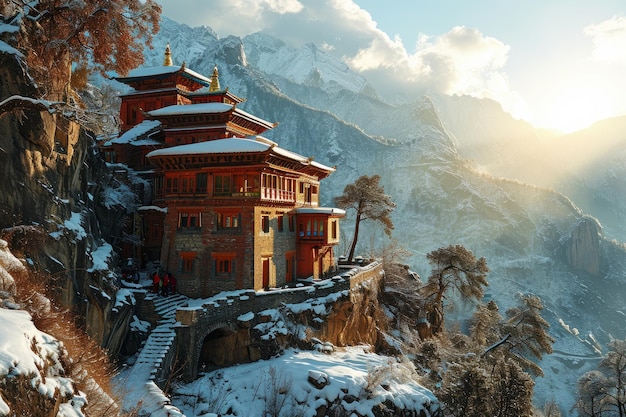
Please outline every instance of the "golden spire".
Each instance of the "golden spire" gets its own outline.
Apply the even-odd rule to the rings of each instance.
[[[164,61],[163,65],[166,66],[172,66],[173,64],[171,57],[171,52],[169,42],[166,47],[164,57]]]
[[[220,91],[219,76],[217,66],[215,66],[211,77],[211,81],[209,89],[210,92],[215,92]]]

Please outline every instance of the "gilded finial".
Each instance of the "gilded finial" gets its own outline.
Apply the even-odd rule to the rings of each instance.
[[[171,51],[169,43],[168,43],[166,47],[164,57],[164,61],[163,65],[166,66],[172,66],[173,64],[171,56]]]
[[[211,81],[209,89],[210,92],[215,92],[220,91],[219,76],[219,74],[217,66],[215,66],[211,77]]]

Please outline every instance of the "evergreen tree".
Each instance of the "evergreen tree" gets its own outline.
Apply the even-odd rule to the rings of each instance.
[[[483,417],[492,415],[492,404],[489,399],[493,391],[493,387],[491,378],[476,356],[466,355],[461,355],[452,362],[447,363],[448,368],[444,375],[440,388],[436,390],[436,396],[442,403],[445,416],[456,417]]]
[[[611,382],[601,371],[595,370],[585,373],[578,381],[578,397],[574,408],[578,411],[578,415],[582,417],[594,417],[601,416],[610,411],[611,407],[610,401]]]
[[[395,207],[395,203],[390,199],[392,198],[384,193],[384,187],[379,184],[380,180],[380,175],[375,175],[371,176],[363,175],[353,183],[345,186],[342,196],[335,197],[335,203],[340,209],[354,210],[356,214],[354,233],[347,261],[351,262],[353,258],[358,239],[360,222],[370,219],[382,223],[385,233],[389,236],[394,227],[390,215]]]
[[[486,277],[489,270],[487,266],[485,258],[477,259],[472,252],[461,245],[451,245],[444,248],[440,248],[428,254],[427,257],[433,268],[427,283],[423,288],[424,296],[428,303],[429,319],[434,335],[443,327],[443,320],[444,300],[448,292],[453,291],[458,293],[465,299],[472,299],[479,300],[483,297],[484,289],[488,284]]]
[[[537,375],[543,375],[542,369],[531,359],[541,359],[544,353],[552,353],[552,346],[554,339],[548,334],[549,323],[539,314],[544,307],[539,297],[531,295],[521,295],[521,305],[507,310],[506,314],[507,318],[500,331],[502,338],[494,347],[501,347],[508,351],[509,355],[514,359],[525,369]]]

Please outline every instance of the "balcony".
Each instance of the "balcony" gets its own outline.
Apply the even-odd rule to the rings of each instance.
[[[291,203],[295,203],[295,191],[289,191],[266,187],[261,187],[261,199],[265,201],[286,202]]]

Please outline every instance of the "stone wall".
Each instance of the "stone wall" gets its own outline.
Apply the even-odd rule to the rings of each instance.
[[[333,330],[325,333],[327,335],[334,334],[333,341],[339,344],[345,344],[359,341],[365,343],[376,342],[376,330],[372,328],[373,318],[371,295],[376,298],[383,274],[382,264],[375,262],[365,267],[347,270],[330,279],[295,288],[280,289],[263,292],[256,292],[252,290],[244,290],[212,298],[201,307],[182,308],[177,311],[176,318],[180,325],[177,329],[177,349],[180,363],[185,363],[184,377],[189,380],[195,379],[197,374],[198,360],[206,336],[217,329],[226,328],[233,333],[245,323],[248,328],[253,327],[260,318],[258,313],[269,310],[282,308],[286,305],[304,303],[314,299],[328,298],[338,305],[345,304],[346,308],[340,307],[341,312],[332,316],[340,319],[335,321]],[[255,322],[248,323],[242,318],[249,313],[255,313]],[[362,303],[361,308],[353,308],[354,303]],[[362,302],[366,298],[369,302]]]

